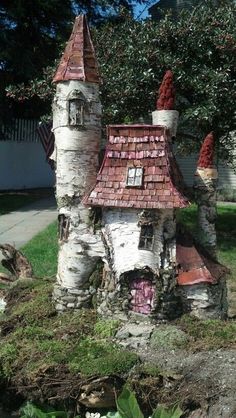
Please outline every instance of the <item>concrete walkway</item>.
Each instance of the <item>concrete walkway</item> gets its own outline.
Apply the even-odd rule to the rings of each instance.
[[[45,228],[51,223],[56,220],[57,216],[56,202],[54,197],[49,197],[34,202],[29,205],[22,207],[16,211],[0,216],[0,244],[4,244],[7,243],[15,246],[17,249],[21,247],[35,236],[39,232]]]

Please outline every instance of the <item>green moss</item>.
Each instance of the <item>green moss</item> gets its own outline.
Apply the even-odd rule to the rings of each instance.
[[[191,338],[191,344],[188,346],[191,348],[198,346],[207,349],[223,347],[233,345],[235,345],[236,341],[236,321],[208,320],[200,320],[189,315],[185,315],[177,321],[178,326],[188,334]]]
[[[188,342],[188,338],[187,334],[180,329],[175,326],[171,325],[162,325],[155,329],[151,337],[150,344],[152,348],[152,349],[167,348],[174,348],[182,346],[186,346]]]
[[[102,341],[98,341],[87,338],[80,342],[73,352],[69,365],[70,370],[74,372],[80,372],[85,375],[103,375],[119,373],[127,373],[138,361],[138,357],[136,354],[123,350],[112,344]]]
[[[33,283],[30,283],[29,289],[25,288],[23,289],[19,289],[20,302],[14,307],[13,315],[23,317],[26,324],[40,324],[43,319],[56,314],[55,307],[52,301],[52,285],[49,283],[42,280],[41,283],[38,282],[34,284],[34,287],[31,287]]]
[[[145,363],[138,367],[138,371],[142,376],[142,374],[150,376],[157,377],[161,374],[161,370],[160,369],[156,364],[150,363]]]
[[[102,338],[104,338],[113,337],[118,329],[120,324],[120,321],[118,320],[100,320],[95,324],[94,329],[95,333],[101,337]]]
[[[17,348],[15,344],[11,342],[1,342],[0,347],[0,357],[1,373],[2,377],[5,377],[10,378],[13,373],[14,368],[13,366],[16,361],[18,357],[18,352]]]
[[[64,369],[68,374],[78,372],[82,375],[99,375],[121,373],[127,373],[138,361],[138,357],[134,354],[120,348],[107,340],[114,332],[118,325],[118,321],[97,321],[96,311],[89,309],[83,309],[74,313],[68,312],[62,315],[57,315],[51,297],[53,283],[49,280],[20,280],[9,289],[7,313],[0,323],[2,331],[0,343],[0,364],[1,376],[8,379],[14,379],[18,382],[24,380],[30,381],[35,378],[45,370],[56,370],[63,365]]]

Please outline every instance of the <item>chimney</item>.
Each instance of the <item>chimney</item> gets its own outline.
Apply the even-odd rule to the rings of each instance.
[[[179,113],[174,109],[175,99],[175,90],[173,82],[173,75],[172,71],[168,70],[165,74],[161,85],[158,92],[158,97],[156,106],[156,110],[152,114],[152,120],[154,125],[166,126],[170,131],[171,137],[175,137],[176,135],[178,120]]]

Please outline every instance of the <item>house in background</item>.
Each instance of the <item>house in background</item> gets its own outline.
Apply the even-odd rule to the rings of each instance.
[[[180,12],[185,9],[190,10],[197,6],[198,4],[202,3],[202,0],[159,0],[159,1],[151,6],[148,10],[148,11],[150,15],[153,20],[160,20],[163,15],[163,11],[164,13],[170,10],[171,10],[174,16],[177,17],[179,12]],[[219,3],[219,0],[215,0],[215,4]],[[232,0],[233,3],[236,0]]]
[[[172,10],[173,13],[176,18],[178,14],[181,10],[186,9],[190,9],[192,8],[201,2],[201,0],[160,0],[160,1],[156,3],[148,9],[150,15],[152,19],[157,20],[159,20],[162,16],[163,11],[164,13],[168,11],[168,10]]]
[[[36,188],[44,188],[53,187],[55,182],[55,175],[46,160],[46,155],[38,134],[39,121],[35,119],[13,119],[13,120],[10,126],[0,126],[0,190],[16,190]]]

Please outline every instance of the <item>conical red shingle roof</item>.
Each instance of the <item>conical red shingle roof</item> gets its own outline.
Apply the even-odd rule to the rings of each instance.
[[[56,82],[70,80],[78,80],[88,82],[99,83],[99,77],[98,68],[93,45],[91,38],[86,16],[82,15],[76,17],[72,32],[54,77],[52,82]]]
[[[158,111],[159,110],[172,110],[174,109],[175,99],[175,90],[173,82],[173,75],[172,71],[168,70],[165,74],[163,78],[163,80],[158,92],[158,97],[156,105]]]
[[[210,132],[205,138],[202,145],[200,152],[199,159],[197,165],[197,167],[204,168],[212,168],[214,164],[214,137],[213,132]]]

